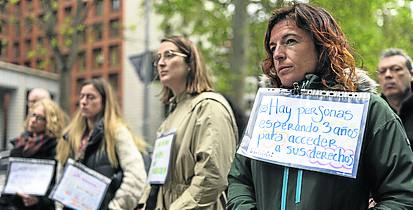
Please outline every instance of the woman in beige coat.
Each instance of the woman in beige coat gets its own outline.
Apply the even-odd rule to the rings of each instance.
[[[151,185],[151,189],[147,189],[146,196],[142,201],[147,204],[145,209],[167,209],[171,210],[194,209],[225,209],[223,193],[227,186],[227,176],[235,151],[237,135],[237,128],[231,108],[226,100],[219,94],[213,92],[211,80],[199,53],[195,45],[190,41],[182,37],[175,36],[162,40],[154,65],[156,66],[163,89],[161,96],[164,103],[170,106],[170,113],[158,130],[159,137],[171,131],[175,131],[175,140],[172,146],[171,163],[165,183],[161,185]]]

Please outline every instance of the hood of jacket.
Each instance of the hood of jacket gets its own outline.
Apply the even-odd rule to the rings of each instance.
[[[357,92],[368,92],[376,94],[378,85],[373,79],[369,77],[368,73],[362,69],[356,68],[356,79],[352,81],[357,85]],[[305,89],[326,89],[323,85],[320,77],[314,74],[306,74],[304,79],[300,81],[297,81],[299,85],[300,88]],[[274,86],[271,81],[272,80],[268,76],[263,74],[260,78],[259,86],[262,87],[266,88],[270,88],[274,87]]]

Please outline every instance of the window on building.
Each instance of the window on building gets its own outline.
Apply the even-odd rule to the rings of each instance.
[[[18,20],[16,20],[14,24],[15,24],[15,36],[19,36],[20,34],[20,21]]]
[[[96,24],[95,24],[91,27],[93,27],[93,32],[94,40],[97,41],[102,40],[103,36],[103,25],[102,23],[98,23]]]
[[[6,56],[7,58],[7,41],[3,40],[0,42],[1,46],[0,47],[0,56],[5,58]]]
[[[87,39],[86,30],[86,25],[85,27],[77,32],[79,36],[79,43],[81,44],[85,44]]]
[[[20,47],[18,42],[16,42],[13,44],[14,58],[14,59],[18,59],[20,56],[20,49],[19,49]]]
[[[0,7],[0,11],[1,13],[5,13],[7,10],[7,5],[2,6]]]
[[[27,0],[26,3],[26,8],[29,9],[27,10],[31,12],[33,9],[33,4],[32,0]]]
[[[54,18],[55,16],[57,20],[57,13],[58,13],[56,9],[52,11],[52,15]]]
[[[38,19],[41,20],[45,19],[44,18],[44,14],[41,10],[38,16]]]
[[[32,49],[32,44],[31,39],[26,39],[25,42],[25,47],[26,51],[25,49],[26,56],[29,56],[30,52]]]
[[[95,11],[95,15],[97,16],[101,16],[103,15],[104,5],[104,1],[102,0],[98,0],[96,3]]]
[[[64,15],[65,17],[73,15],[72,14],[72,7],[70,6],[66,7],[64,9]]]
[[[120,8],[120,0],[111,0],[111,10],[114,11],[118,11]]]
[[[115,93],[119,92],[118,91],[118,74],[110,74],[108,79],[110,84],[114,90]]]
[[[119,46],[117,45],[113,45],[115,46],[110,46],[109,49],[109,64],[111,67],[116,66],[118,66],[120,62],[120,53]]]
[[[103,56],[102,49],[100,48],[96,49],[94,49],[93,52],[93,69],[98,69],[102,68],[104,59]]]
[[[33,25],[33,21],[30,17],[26,17],[24,22],[25,26],[25,29],[24,29],[27,34],[30,35],[31,31],[32,33]]]
[[[15,5],[15,14],[18,18],[21,14],[21,5],[19,0]]]
[[[45,70],[47,66],[46,62],[40,59],[37,59],[36,62],[36,68],[38,69]]]
[[[8,30],[7,31],[8,27],[8,24],[4,22],[7,22],[0,19],[0,21],[4,21],[2,22],[4,23],[0,24],[0,34],[7,36]]]
[[[113,38],[118,37],[120,33],[120,21],[117,19],[113,19],[115,20],[110,20],[109,26],[110,28],[110,37]]]
[[[44,41],[43,37],[38,37],[37,40],[37,47],[41,48],[44,47]]]
[[[85,52],[80,52],[78,55],[78,71],[80,72],[84,72],[86,68],[86,57]]]

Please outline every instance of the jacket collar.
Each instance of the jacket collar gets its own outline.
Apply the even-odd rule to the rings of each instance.
[[[92,132],[89,139],[89,145],[93,144],[100,141],[104,136],[104,121],[103,116],[101,119],[97,121],[95,127]]]

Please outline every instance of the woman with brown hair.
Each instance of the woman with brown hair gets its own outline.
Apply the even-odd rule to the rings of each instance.
[[[211,78],[202,60],[201,55],[195,44],[187,39],[180,36],[173,36],[162,40],[156,56],[155,64],[163,89],[161,95],[161,100],[170,107],[168,116],[158,130],[158,136],[173,132],[175,137],[172,147],[170,167],[165,183],[160,185],[151,185],[149,198],[144,198],[143,202],[147,204],[145,209],[167,209],[171,210],[192,209],[224,209],[225,205],[220,198],[227,186],[227,175],[234,155],[237,136],[237,129],[231,107],[222,95],[213,92]]]
[[[315,210],[340,209],[344,210],[367,209],[370,192],[377,204],[373,209],[413,209],[413,201],[413,154],[408,145],[407,138],[398,118],[380,98],[374,94],[370,94],[365,132],[362,138],[358,169],[355,179],[317,171],[313,171],[262,162],[237,154],[229,175],[228,209],[280,209]],[[269,20],[265,38],[266,57],[263,63],[263,69],[268,87],[276,87],[290,89],[297,86],[304,89],[329,90],[335,90],[353,92],[372,88],[363,86],[366,75],[358,75],[355,66],[355,61],[350,51],[349,45],[340,27],[331,15],[322,8],[303,3],[294,4],[277,9]]]

